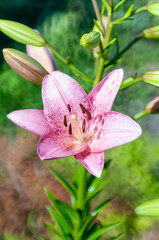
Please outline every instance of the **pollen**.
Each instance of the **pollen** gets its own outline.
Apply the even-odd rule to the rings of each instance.
[[[73,113],[70,117],[75,120],[76,119],[77,119],[76,115],[74,114]]]

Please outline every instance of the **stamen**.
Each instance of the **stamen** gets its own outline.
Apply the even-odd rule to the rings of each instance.
[[[81,104],[79,104],[83,113],[87,112],[86,111],[86,108]]]
[[[64,126],[67,127],[67,123],[66,114],[64,117]]]
[[[82,127],[82,131],[85,132],[85,118],[83,121]]]
[[[69,126],[69,135],[72,135],[72,127],[70,123]]]
[[[71,108],[69,104],[67,106],[69,112],[71,112]]]
[[[86,113],[89,120],[91,120],[91,116],[90,112],[86,109]]]

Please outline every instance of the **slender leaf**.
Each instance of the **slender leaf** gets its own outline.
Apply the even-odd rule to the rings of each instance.
[[[68,240],[72,240],[72,239],[71,235],[70,230],[67,223],[56,211],[49,207],[46,207],[52,217],[55,221],[55,222],[59,227],[66,238]]]
[[[78,213],[73,207],[66,203],[57,199],[56,198],[48,189],[45,189],[45,191],[51,203],[58,212],[60,213],[70,226],[72,229],[73,225],[73,222],[77,222],[79,219],[79,215]]]
[[[49,224],[45,223],[43,223],[43,225],[55,234],[63,239],[64,239],[64,236],[60,233],[53,227]]]
[[[88,178],[87,185],[88,189],[89,187],[92,183],[95,178],[96,180],[96,177],[92,175],[90,175],[90,177]],[[109,168],[110,164],[112,160],[113,159],[108,159],[110,160],[105,161],[104,166],[104,170]],[[101,179],[100,177],[99,179]]]
[[[51,168],[48,169],[51,171],[51,172],[56,178],[64,187],[73,197],[75,194],[73,189],[70,185],[58,172]]]
[[[80,231],[79,231],[82,235],[82,239],[86,239],[84,237],[86,231],[88,231],[88,230],[92,225],[96,217],[97,216],[93,216],[89,215],[89,216],[85,218],[82,222],[80,227]]]
[[[104,169],[100,178],[95,178],[92,183],[89,187],[87,191],[88,193],[89,194],[93,192],[101,182],[105,176],[107,171],[108,170]]]
[[[89,194],[88,195],[86,199],[86,203],[92,199],[94,197],[101,192],[101,190],[105,187],[109,180],[105,180],[103,183],[92,192]]]
[[[112,199],[108,199],[106,200],[101,204],[94,210],[91,212],[92,217],[93,216],[101,213],[110,202]]]
[[[122,0],[117,4],[116,4],[113,10],[114,12],[127,0]]]
[[[87,237],[87,240],[95,240],[96,239],[109,230],[121,224],[122,223],[116,222],[118,223],[114,223],[101,228],[95,232],[91,234],[91,235]]]

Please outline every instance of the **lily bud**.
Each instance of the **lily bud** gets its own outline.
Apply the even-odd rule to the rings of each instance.
[[[30,45],[27,45],[26,48],[28,56],[29,56],[36,60],[37,61],[50,73],[56,70],[56,68],[53,55],[52,54],[48,48],[44,47],[38,47]]]
[[[149,113],[154,114],[159,113],[159,96],[158,96],[155,98],[147,104],[146,109]]]
[[[156,26],[151,28],[149,28],[144,30],[140,36],[147,39],[159,39],[159,25]]]
[[[43,67],[42,65],[35,60],[22,52],[13,49],[9,49],[9,48],[7,49],[3,49],[3,54],[6,61],[11,68],[17,73],[25,79],[30,81],[36,84],[40,85],[42,84],[42,80],[48,73]]]
[[[36,32],[32,29],[20,23],[14,22],[15,21],[4,20],[0,20],[0,30],[6,35],[14,40],[19,42],[23,44],[27,44],[37,46],[44,46],[45,42],[45,40],[40,34]]]
[[[80,41],[80,43],[84,48],[88,49],[92,49],[94,48],[99,44],[100,40],[100,33],[95,31],[93,31],[87,34],[85,34],[81,37]]]
[[[159,87],[159,71],[151,71],[153,72],[148,72],[143,75],[142,77],[143,81],[157,87]]]
[[[147,10],[152,14],[156,16],[159,16],[159,3],[154,3],[149,5]]]

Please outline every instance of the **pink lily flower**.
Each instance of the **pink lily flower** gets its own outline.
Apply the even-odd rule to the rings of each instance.
[[[8,118],[16,124],[23,128],[32,132],[40,136],[40,138],[37,151],[41,159],[56,159],[74,155],[85,167],[89,172],[97,177],[100,177],[104,166],[104,151],[111,148],[127,143],[137,138],[141,133],[141,128],[136,122],[129,117],[120,113],[111,110],[115,98],[123,78],[123,69],[119,69],[111,72],[87,95],[83,88],[71,77],[59,71],[55,71],[48,75],[43,79],[42,90],[42,95],[44,107],[44,110],[36,110],[32,109],[16,111],[9,114]]]

